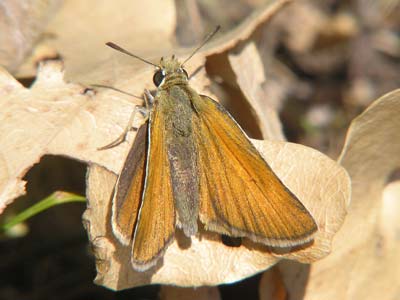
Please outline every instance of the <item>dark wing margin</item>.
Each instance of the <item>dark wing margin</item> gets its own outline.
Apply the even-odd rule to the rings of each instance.
[[[200,196],[200,219],[206,229],[236,237],[246,237],[256,242],[272,246],[285,247],[300,245],[310,241],[317,230],[317,226],[312,216],[294,194],[290,192],[275,174],[238,125],[224,108],[209,97],[202,96],[193,100],[193,105],[198,117],[193,120],[197,123],[196,140],[199,154]]]

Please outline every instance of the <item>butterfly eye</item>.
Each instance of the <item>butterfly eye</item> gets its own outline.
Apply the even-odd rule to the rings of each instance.
[[[153,77],[153,83],[158,87],[160,86],[163,81],[165,77],[165,73],[164,70],[160,69],[161,70],[157,70]]]

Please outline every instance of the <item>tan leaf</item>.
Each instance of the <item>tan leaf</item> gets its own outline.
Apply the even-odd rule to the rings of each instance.
[[[278,113],[271,103],[269,99],[265,99],[267,95],[263,89],[263,85],[266,79],[261,59],[254,43],[250,43],[238,54],[229,54],[228,57],[233,70],[236,75],[237,81],[252,109],[252,113],[261,130],[263,137],[267,139],[285,140],[282,130],[282,127],[278,117]]]
[[[399,181],[387,184],[392,173],[400,167],[400,90],[396,90],[383,96],[377,100],[363,113],[353,121],[348,131],[346,142],[339,160],[349,173],[352,181],[352,201],[344,224],[334,239],[332,252],[328,257],[313,264],[308,268],[298,266],[295,273],[293,265],[281,265],[280,269],[289,295],[303,295],[300,299],[382,299],[398,299],[400,295],[398,280],[400,276],[400,249],[398,216],[400,212],[399,200],[400,194]],[[306,282],[301,281],[306,275]],[[267,297],[263,299],[273,299]]]
[[[173,284],[184,286],[214,285],[236,281],[261,271],[271,266],[283,258],[292,259],[306,263],[320,259],[330,252],[331,239],[342,223],[346,213],[346,205],[349,195],[349,182],[346,172],[333,161],[317,151],[300,145],[282,142],[260,141],[253,141],[280,178],[299,198],[310,211],[318,224],[319,230],[315,238],[315,242],[311,247],[283,254],[271,253],[262,248],[245,241],[243,246],[235,248],[226,246],[221,243],[219,235],[211,233],[202,233],[201,238],[196,237],[192,238],[190,248],[186,249],[178,247],[180,237],[167,249],[162,262],[156,269],[146,272],[135,272],[127,262],[130,256],[130,248],[120,245],[110,231],[109,215],[111,195],[116,176],[103,168],[95,166],[91,167],[88,179],[88,193],[89,207],[84,216],[89,234],[90,239],[101,245],[96,248],[97,256],[101,258],[102,269],[98,271],[96,282],[116,290],[123,289],[134,286],[155,283]]]
[[[175,25],[175,10],[174,1],[170,0],[162,1],[152,0],[146,1],[134,0],[127,0],[119,1],[117,6],[113,1],[100,1],[91,0],[85,1],[71,0],[65,1],[51,20],[44,32],[48,34],[40,41],[40,46],[45,49],[55,49],[65,61],[68,79],[92,83],[111,78],[115,71],[115,62],[112,58],[113,53],[109,48],[104,46],[105,42],[112,41],[118,43],[130,50],[149,59],[158,58],[172,47],[171,40]],[[17,72],[17,76],[22,77],[34,76],[36,72],[35,63],[46,55],[46,53],[36,53],[37,57],[30,60]],[[132,64],[143,65],[138,62],[130,60]],[[95,71],[102,68],[102,74]]]
[[[20,65],[26,58],[29,54],[42,33],[52,15],[56,12],[61,0],[52,0],[48,1],[42,0],[26,1],[28,2],[21,1],[5,0],[1,2],[0,11],[0,26],[1,30],[0,41],[0,65],[6,68],[11,72],[16,71]]]
[[[39,161],[40,157],[48,153],[70,155],[84,161],[93,162],[102,159],[105,166],[111,171],[118,172],[122,162],[121,152],[112,150],[104,152],[94,150],[110,141],[109,137],[118,135],[126,125],[133,107],[132,99],[124,100],[124,96],[111,91],[100,91],[95,98],[99,101],[88,101],[95,96],[89,94],[85,95],[83,86],[65,83],[61,65],[47,63],[37,73],[37,80],[31,89],[25,89],[4,70],[0,71],[1,96],[7,100],[1,102],[1,128],[3,145],[0,206],[2,210],[10,201],[24,192],[24,183],[21,179],[33,164]],[[71,77],[87,76],[88,83],[99,83],[93,78],[101,78],[106,81],[115,77],[111,75],[113,68],[119,76],[115,86],[127,91],[140,95],[145,87],[151,88],[152,69],[132,59],[128,65],[114,67],[108,64],[104,55],[98,54],[97,50],[102,51],[109,50],[98,39],[75,45],[76,32],[81,32],[87,27],[85,22],[101,23],[109,34],[96,30],[96,35],[108,40],[122,33],[116,29],[118,24],[128,26],[117,20],[113,23],[108,22],[104,25],[104,16],[113,15],[113,7],[92,2],[68,1],[49,27],[57,34],[53,44],[53,48],[66,50],[64,56],[73,60],[67,59],[68,71]],[[170,38],[172,32],[174,8],[171,1],[165,3],[166,6],[156,5],[157,1],[147,3],[151,15],[159,21],[154,27],[148,28],[148,14],[141,14],[135,18],[135,39],[128,39],[133,43],[140,41],[140,45],[147,45],[149,32],[161,42]],[[243,26],[228,35],[237,37],[233,40],[222,37],[220,42],[211,47],[217,52],[228,48],[249,35],[259,22],[265,22],[288,1],[273,1],[253,14],[246,23],[248,27]],[[192,84],[198,91],[212,95],[206,88],[208,81],[204,72],[192,79]],[[129,23],[133,13],[137,14],[136,5],[130,2],[122,20]],[[200,53],[190,61],[189,71],[204,63],[204,55]],[[170,51],[158,44],[151,44],[154,50],[144,49],[161,56],[160,51]],[[95,68],[97,62],[83,64],[80,60],[88,57],[106,62]],[[92,14],[86,18],[75,18],[71,21],[71,15],[85,15],[88,10]],[[126,144],[119,147],[122,151],[127,149]],[[8,160],[10,153],[15,155]],[[66,30],[65,33],[56,30]],[[17,157],[24,157],[23,161]]]

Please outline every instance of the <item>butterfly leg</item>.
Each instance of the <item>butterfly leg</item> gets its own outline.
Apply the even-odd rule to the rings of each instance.
[[[143,122],[144,124],[148,119],[148,113],[149,115],[147,99],[145,101],[146,107],[140,106],[136,106],[131,114],[129,121],[126,127],[122,133],[117,139],[110,143],[106,145],[99,148],[97,149],[99,150],[103,150],[112,148],[117,146],[126,141],[126,137],[129,131],[131,130],[135,130],[138,128],[133,127],[133,122],[135,117],[137,113],[140,113],[145,118]]]
[[[144,94],[145,104],[147,109],[150,110],[150,109],[154,103],[154,98],[153,96],[148,89],[146,89],[144,90]]]

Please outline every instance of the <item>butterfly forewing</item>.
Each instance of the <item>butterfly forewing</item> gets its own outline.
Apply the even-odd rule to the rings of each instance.
[[[133,145],[129,152],[124,164],[123,168],[117,180],[114,190],[112,205],[112,227],[114,233],[122,243],[126,245],[131,242],[133,235],[134,228],[136,223],[139,210],[141,197],[143,190],[145,175],[146,150],[147,132],[147,123],[139,128]]]
[[[254,241],[273,246],[287,247],[304,243],[312,239],[312,235],[317,230],[317,226],[311,215],[298,199],[285,186],[274,173],[237,124],[223,107],[208,97],[207,96],[193,97],[193,106],[198,116],[192,120],[196,123],[196,136],[199,159],[200,193],[200,219],[205,225],[206,229],[238,237],[247,237]]]
[[[146,171],[146,177],[144,191],[142,198],[142,204],[140,209],[138,222],[134,236],[131,262],[135,269],[140,270],[146,270],[155,265],[156,261],[163,253],[172,240],[175,229],[175,214],[173,198],[169,165],[165,139],[166,135],[164,128],[165,121],[164,116],[160,110],[154,109],[150,116],[149,134],[150,138]]]

